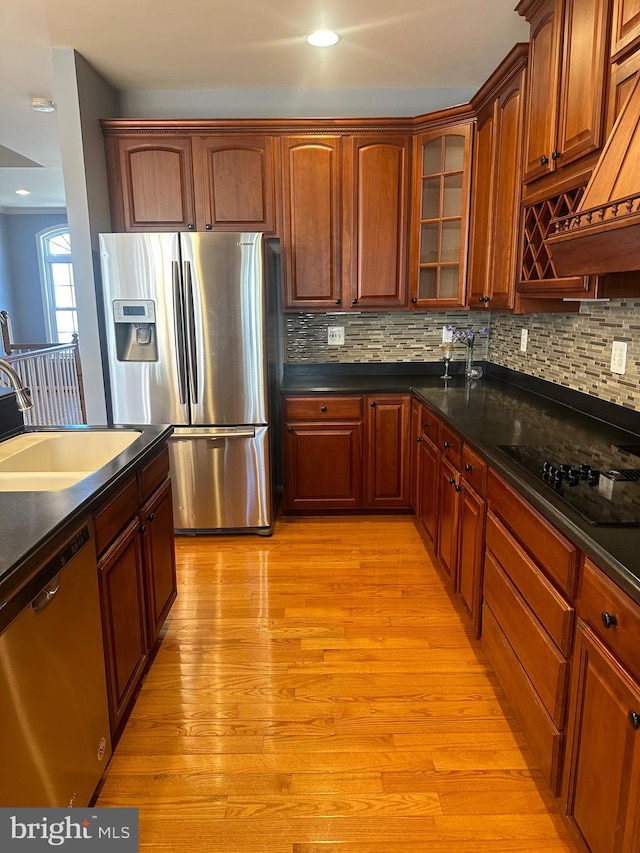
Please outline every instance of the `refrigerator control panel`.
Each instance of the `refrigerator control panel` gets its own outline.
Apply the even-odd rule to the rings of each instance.
[[[137,299],[127,300],[114,299],[112,304],[113,306],[113,318],[115,323],[156,323],[155,303],[153,300],[141,300]]]

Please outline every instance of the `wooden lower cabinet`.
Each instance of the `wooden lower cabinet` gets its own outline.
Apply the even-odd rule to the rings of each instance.
[[[124,716],[147,664],[149,649],[145,593],[145,579],[138,518],[133,518],[98,562],[102,611],[110,720],[112,733],[118,730]]]
[[[576,635],[569,741],[567,747],[567,769],[564,790],[567,816],[579,837],[591,853],[637,853],[640,847],[640,685],[607,649],[587,625],[579,620]]]
[[[293,396],[285,398],[283,408],[284,511],[410,508],[409,444],[410,396],[397,394],[366,397],[362,395]]]
[[[410,399],[408,395],[379,395],[367,398],[366,415],[366,450],[367,456],[365,468],[365,506],[372,508],[407,508],[410,504],[409,460],[409,437]]]
[[[435,549],[437,544],[438,492],[438,468],[439,454],[433,443],[421,437],[419,456],[420,463],[417,516],[422,529]]]
[[[146,600],[146,611],[149,645],[153,646],[159,635],[171,607],[177,595],[176,567],[174,543],[174,530],[171,483],[167,478],[140,510],[140,528],[142,535],[144,557]]]
[[[143,465],[93,513],[98,563],[109,709],[112,737],[117,737],[149,661],[149,656],[177,594],[172,503],[167,446]]]
[[[458,481],[459,473],[443,455],[440,460],[438,471],[438,491],[439,495],[437,521],[437,552],[442,566],[449,577],[452,590],[456,590],[457,580],[457,568],[461,488]]]
[[[458,545],[458,559],[457,588],[461,599],[472,621],[476,635],[480,635],[481,619],[484,546],[486,502],[478,495],[463,480],[459,514],[460,539]]]
[[[289,510],[316,509],[354,509],[362,507],[362,423],[334,422],[329,421],[322,423],[290,423],[285,425],[284,452],[284,507]]]

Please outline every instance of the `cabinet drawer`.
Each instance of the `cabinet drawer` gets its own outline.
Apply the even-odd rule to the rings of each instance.
[[[630,670],[636,677],[640,677],[640,646],[638,642],[640,621],[640,607],[594,564],[585,556],[582,571],[578,602],[578,611],[581,618],[591,626],[594,631],[608,647]],[[607,628],[604,621],[610,622],[611,627]]]
[[[542,772],[555,796],[559,794],[563,745],[563,735],[550,719],[532,685],[497,622],[490,608],[485,601],[482,618],[482,644],[518,720],[525,734]]]
[[[137,515],[138,507],[138,488],[136,479],[132,478],[127,484],[105,503],[100,508],[94,515],[95,542],[97,554],[100,555],[104,550],[114,539],[120,530],[132,517]]]
[[[362,418],[362,396],[335,396],[323,396],[299,398],[285,398],[285,420],[312,420]]]
[[[487,463],[467,445],[463,445],[462,450],[462,475],[465,481],[483,498],[486,494]]]
[[[484,572],[484,596],[508,641],[550,716],[559,729],[564,723],[568,676],[568,662],[551,640],[506,575],[496,562],[491,553],[487,551]]]
[[[437,417],[430,410],[423,406],[421,412],[421,435],[427,438],[437,446],[439,446],[440,437],[441,423]]]
[[[488,475],[488,483],[487,487],[489,508],[501,519],[512,534],[535,559],[544,571],[571,599],[575,596],[579,555],[577,547],[564,537],[523,498],[490,469]]]
[[[574,609],[560,594],[513,538],[497,518],[490,512],[487,517],[486,538],[486,545],[529,606],[561,652],[566,656],[570,655],[573,633]]]
[[[143,503],[151,494],[169,475],[169,455],[168,448],[166,444],[162,451],[155,456],[147,463],[142,467],[139,473],[140,493],[140,503]]]
[[[462,442],[458,435],[446,426],[442,424],[440,436],[440,447],[444,456],[458,468],[460,467],[460,463],[462,447]]]

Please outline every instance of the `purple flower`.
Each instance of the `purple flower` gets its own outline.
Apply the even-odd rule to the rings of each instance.
[[[463,343],[469,346],[473,344],[476,335],[487,336],[489,335],[489,330],[487,327],[483,327],[478,330],[468,327],[470,328],[457,329],[450,325],[445,328],[452,332],[452,340],[455,342]]]

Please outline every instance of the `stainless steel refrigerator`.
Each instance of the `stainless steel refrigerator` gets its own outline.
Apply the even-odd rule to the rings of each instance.
[[[169,423],[175,427],[169,446],[172,477],[175,527],[178,532],[211,532],[242,529],[270,534],[273,525],[274,499],[275,402],[281,361],[278,317],[277,244],[258,233],[134,233],[99,235],[105,315],[105,337],[113,424]]]

